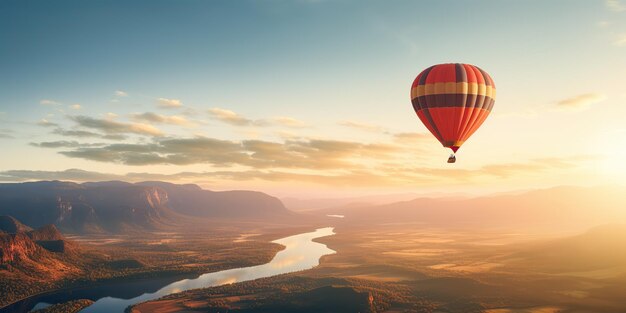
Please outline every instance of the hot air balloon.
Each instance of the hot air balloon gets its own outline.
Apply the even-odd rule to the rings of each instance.
[[[472,134],[478,129],[488,116],[495,102],[496,88],[493,80],[487,73],[478,67],[473,65],[457,63],[446,63],[432,66],[422,71],[413,82],[411,89],[411,98],[413,107],[418,117],[433,135],[440,141],[443,146],[451,149],[452,153],[448,159],[448,163],[454,163],[456,159],[455,153]]]

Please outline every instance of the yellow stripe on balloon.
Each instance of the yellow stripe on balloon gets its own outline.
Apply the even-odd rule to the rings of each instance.
[[[488,86],[484,84],[460,82],[459,83],[450,82],[446,83],[439,83],[419,85],[411,89],[411,99],[422,96],[442,94],[467,94],[472,95],[487,96],[495,99],[496,89],[491,86]]]

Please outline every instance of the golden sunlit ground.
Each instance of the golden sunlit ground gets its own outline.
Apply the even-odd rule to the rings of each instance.
[[[161,306],[196,311],[188,304],[201,299],[211,299],[213,308],[218,302],[223,307],[248,307],[242,299],[228,300],[219,296],[220,292],[235,293],[257,301],[262,298],[276,305],[285,305],[290,297],[275,295],[262,287],[274,285],[295,290],[310,288],[300,285],[299,279],[305,277],[323,285],[325,279],[339,279],[334,284],[372,293],[378,304],[377,312],[406,312],[558,313],[623,312],[626,308],[622,297],[626,289],[626,253],[622,248],[626,242],[626,228],[621,225],[598,226],[584,233],[564,236],[542,234],[524,231],[502,231],[456,228],[436,228],[407,223],[401,225],[352,225],[344,223],[335,229],[336,235],[317,239],[338,252],[322,258],[321,265],[313,270],[265,279],[260,283],[244,282],[225,289],[212,288],[168,296],[168,300],[151,302],[135,307],[136,312],[153,312],[153,308]],[[268,297],[262,295],[259,290],[266,290]]]

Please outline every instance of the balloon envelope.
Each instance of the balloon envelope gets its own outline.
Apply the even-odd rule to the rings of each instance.
[[[451,148],[454,152],[478,129],[488,116],[495,102],[496,88],[493,80],[485,71],[473,65],[457,63],[450,63],[431,66],[420,73],[413,82],[411,89],[412,105],[419,118],[432,134],[446,147]]]

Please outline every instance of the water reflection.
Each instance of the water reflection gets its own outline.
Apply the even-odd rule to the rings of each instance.
[[[332,226],[311,232],[283,238],[272,242],[283,245],[287,248],[277,253],[270,262],[262,265],[204,274],[194,279],[183,279],[165,286],[155,292],[143,294],[130,299],[126,299],[109,296],[100,297],[94,304],[80,312],[95,313],[104,313],[123,312],[126,307],[133,304],[159,298],[166,295],[191,289],[215,286],[250,280],[308,269],[317,266],[321,256],[336,253],[323,244],[312,241],[313,239],[328,236],[334,234]],[[44,307],[47,303],[38,303],[36,307]]]
[[[346,217],[344,215],[334,214],[328,214],[325,216],[330,217],[338,218],[342,218]]]

